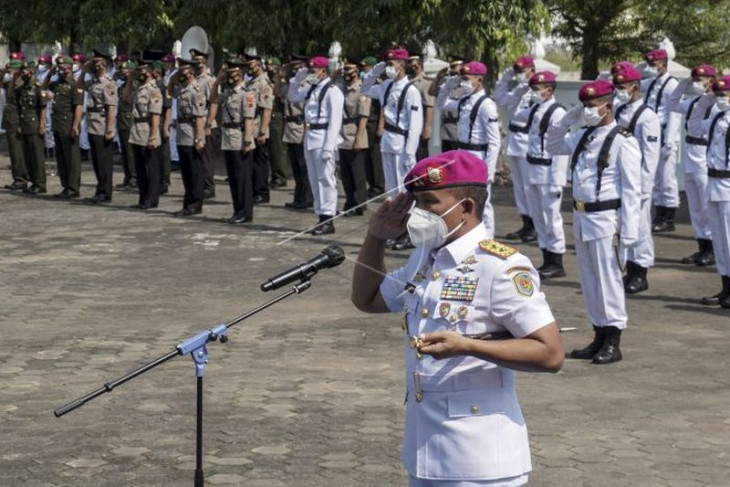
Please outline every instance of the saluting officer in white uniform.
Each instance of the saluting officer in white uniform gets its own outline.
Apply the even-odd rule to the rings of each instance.
[[[403,312],[406,390],[406,422],[401,456],[412,487],[434,486],[464,487],[487,486],[511,487],[526,485],[531,464],[527,432],[515,390],[515,369],[525,371],[555,372],[562,367],[563,351],[558,329],[543,293],[539,290],[539,277],[529,260],[512,248],[489,239],[485,226],[481,222],[486,195],[487,166],[470,152],[457,150],[422,159],[407,175],[407,192],[386,200],[373,217],[353,275],[352,301],[359,310],[371,313]],[[407,228],[417,247],[404,267],[385,275],[384,253],[386,240]],[[485,339],[495,333],[515,337],[499,343]]]
[[[456,111],[459,117],[458,128],[458,139],[459,149],[467,150],[484,162],[488,166],[487,196],[482,220],[487,230],[488,235],[493,239],[495,231],[494,210],[491,201],[491,195],[492,175],[496,173],[497,161],[500,152],[501,144],[497,107],[493,100],[487,95],[483,85],[484,78],[487,73],[487,66],[476,60],[463,65],[460,76],[454,76],[441,85],[437,100],[438,109]],[[458,86],[463,95],[460,99],[449,98],[449,93]]]
[[[574,238],[585,307],[594,328],[594,341],[587,347],[570,353],[573,358],[592,359],[597,365],[621,361],[620,337],[627,324],[627,316],[621,271],[616,258],[613,241],[616,233],[620,234],[620,247],[629,248],[638,242],[641,189],[641,154],[638,143],[630,133],[616,124],[612,108],[614,87],[609,81],[598,80],[586,84],[579,90],[579,98],[583,104],[571,109],[562,119],[552,122],[547,135],[547,149],[552,154],[570,154],[574,207],[573,220]],[[567,135],[568,129],[582,119],[588,127]]]
[[[655,215],[652,226],[652,232],[665,232],[674,230],[674,215],[680,203],[678,185],[676,174],[677,155],[681,130],[679,114],[669,111],[668,106],[668,100],[671,93],[676,89],[678,81],[667,72],[668,56],[665,49],[657,49],[646,54],[645,59],[648,65],[646,71],[653,76],[641,82],[641,89],[645,94],[644,102],[659,116],[662,132],[660,158],[656,173],[653,200],[655,208]]]
[[[523,223],[522,227],[516,231],[506,234],[505,238],[509,240],[521,240],[525,242],[535,241],[537,236],[529,207],[529,202],[525,192],[527,184],[526,178],[527,162],[525,158],[528,148],[528,139],[529,127],[514,121],[515,114],[522,110],[529,108],[532,104],[530,91],[528,82],[535,72],[533,57],[528,56],[522,56],[515,61],[512,67],[506,70],[497,82],[494,94],[494,100],[500,109],[506,110],[509,124],[507,128],[506,145],[506,158],[510,165],[510,174],[512,181],[516,207]],[[512,82],[516,78],[517,85],[510,89]]]
[[[647,273],[649,268],[654,266],[655,256],[654,243],[651,231],[651,201],[657,166],[659,161],[661,128],[658,116],[644,104],[640,94],[641,73],[629,64],[615,72],[613,79],[616,90],[616,101],[618,105],[614,107],[614,116],[618,125],[630,131],[638,143],[642,154],[641,171],[641,214],[639,222],[639,242],[628,250],[626,266],[627,273],[624,279],[624,289],[627,294],[639,293],[648,289]]]
[[[691,255],[681,259],[682,263],[704,266],[715,264],[709,216],[708,203],[706,192],[708,183],[707,164],[707,140],[701,126],[703,121],[710,117],[711,107],[700,109],[698,104],[703,94],[710,93],[717,73],[716,67],[709,65],[699,65],[692,70],[691,77],[682,80],[671,94],[668,103],[668,109],[683,115],[686,133],[681,160],[681,166],[684,173],[684,184],[691,221],[699,250]]]
[[[701,123],[702,129],[708,140],[707,162],[708,166],[708,185],[706,194],[709,199],[708,207],[717,271],[721,277],[722,287],[720,292],[712,296],[702,298],[702,303],[708,305],[719,305],[725,308],[730,308],[730,76],[725,76],[713,82],[713,93],[704,95],[698,103],[698,108],[702,111],[714,103],[710,117]]]
[[[525,184],[525,193],[537,235],[537,239],[543,255],[543,263],[538,269],[541,279],[558,278],[566,275],[562,260],[566,249],[561,207],[563,188],[566,183],[567,157],[550,153],[546,145],[546,134],[551,121],[558,120],[565,114],[565,109],[555,101],[554,94],[557,80],[555,74],[545,71],[537,73],[530,78],[529,83],[532,106],[517,112],[513,118],[515,124],[524,125],[528,130],[528,139],[525,170],[523,177]]]
[[[380,62],[368,73],[363,78],[361,93],[379,100],[384,111],[385,129],[380,143],[385,181],[386,191],[404,191],[404,177],[416,162],[416,155],[423,126],[423,115],[422,98],[418,88],[406,77],[406,62],[409,56],[408,51],[401,48],[386,51],[387,62]],[[384,83],[376,84],[377,78],[385,73],[388,79]]]
[[[314,57],[308,63],[309,69],[301,68],[291,80],[288,89],[288,98],[291,103],[304,102],[305,127],[304,152],[308,174],[314,201],[314,211],[319,217],[319,223],[312,231],[313,235],[331,234],[335,232],[333,220],[337,210],[338,185],[335,173],[336,157],[342,138],[340,133],[343,119],[344,96],[341,90],[335,86],[328,74],[328,59],[324,57]]]

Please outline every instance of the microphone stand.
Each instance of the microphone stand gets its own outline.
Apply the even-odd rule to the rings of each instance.
[[[54,416],[59,417],[78,408],[88,402],[105,393],[111,392],[116,387],[158,366],[177,356],[190,354],[195,364],[195,369],[197,386],[196,429],[196,466],[194,480],[194,487],[204,487],[204,475],[202,466],[203,406],[203,380],[204,370],[209,358],[207,343],[219,340],[225,344],[228,340],[227,330],[233,326],[246,319],[294,294],[300,294],[311,286],[311,280],[305,279],[295,285],[288,291],[227,323],[221,323],[213,328],[202,331],[182,342],[172,351],[118,378],[108,382],[91,393],[76,399],[54,410]]]

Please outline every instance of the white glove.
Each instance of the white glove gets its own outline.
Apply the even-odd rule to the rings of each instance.
[[[334,151],[328,150],[322,150],[322,159],[324,163],[330,163],[330,162],[334,163],[335,161],[335,155]]]
[[[673,144],[667,144],[663,146],[662,146],[660,150],[660,157],[663,159],[669,158],[675,151],[675,148]]]
[[[583,104],[578,104],[567,111],[559,122],[562,127],[566,128],[570,128],[574,125],[578,124],[582,120],[583,116]]]
[[[632,238],[620,237],[620,249],[627,249],[633,247],[638,244],[638,238]]]
[[[506,69],[503,74],[502,77],[504,79],[509,80],[513,79],[516,75],[515,71],[513,67],[509,67],[511,68]]]
[[[299,69],[298,69],[295,75],[294,80],[296,83],[300,83],[301,84],[306,78],[309,72],[308,68],[307,67],[303,67]]]
[[[445,83],[446,88],[450,90],[454,89],[460,86],[461,82],[461,80],[460,76],[452,76],[448,78],[447,79]]]
[[[386,67],[386,63],[382,61],[380,62],[379,62],[373,67],[372,71],[373,75],[377,77],[381,75],[385,72]]]

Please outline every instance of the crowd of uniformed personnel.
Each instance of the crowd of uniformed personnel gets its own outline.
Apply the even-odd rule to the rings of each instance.
[[[95,49],[87,62],[83,55],[40,57],[37,64],[14,52],[2,75],[7,100],[2,120],[9,146],[13,180],[6,188],[31,194],[46,193],[45,146],[53,146],[63,191],[55,196],[65,199],[80,197],[80,158],[89,150],[98,186],[89,203],[111,202],[114,148],[121,152],[124,181],[115,189],[138,190],[140,211],[157,207],[168,186],[171,159],[179,161],[185,190],[183,206],[175,215],[186,216],[202,213],[205,200],[215,197],[215,161],[222,154],[234,209],[229,224],[252,222],[256,204],[269,202],[269,189],[285,186],[288,172],[294,176],[294,197],[285,207],[297,210],[313,209],[318,219],[311,232],[315,235],[333,234],[335,215],[363,216],[368,198],[404,190],[404,176],[429,150],[434,108],[439,107],[441,150],[468,150],[487,164],[489,189],[502,148],[510,167],[521,228],[506,235],[507,240],[537,241],[543,252],[542,279],[564,277],[565,238],[560,210],[564,187],[570,174],[576,215],[576,240],[588,246],[578,255],[585,296],[594,326],[621,330],[626,322],[623,296],[648,289],[647,271],[655,263],[652,233],[674,231],[674,214],[679,204],[676,163],[680,159],[698,251],[681,262],[703,266],[716,263],[722,279],[722,291],[702,302],[730,308],[730,169],[728,165],[728,97],[730,78],[722,78],[711,64],[694,67],[690,78],[678,82],[667,71],[667,52],[661,49],[647,52],[642,70],[627,61],[617,62],[596,87],[602,96],[581,92],[583,104],[569,111],[555,101],[556,74],[537,71],[530,56],[519,57],[501,76],[491,97],[484,83],[488,68],[480,62],[451,57],[449,66],[432,79],[425,78],[422,58],[398,47],[386,51],[382,60],[346,58],[335,70],[327,57],[291,55],[287,63],[244,53],[226,60],[217,76],[211,74],[206,54],[193,49],[183,57],[152,51],[115,55]],[[599,136],[599,129],[565,147],[563,137],[579,134],[571,126],[599,124],[608,108],[619,129]],[[613,235],[621,234],[620,259],[626,263],[626,276],[605,262],[615,262]],[[482,219],[490,235],[494,235],[494,211],[488,197]],[[413,247],[407,233],[387,243],[394,251]],[[499,109],[507,116],[505,144],[499,128]],[[338,208],[338,170],[345,195],[344,207]],[[589,281],[600,283],[597,289],[585,291]],[[607,101],[592,107],[593,98]],[[615,284],[607,274],[621,277]]]

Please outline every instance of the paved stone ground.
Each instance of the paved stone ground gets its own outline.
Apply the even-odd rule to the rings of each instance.
[[[0,486],[190,486],[194,464],[195,398],[194,368],[189,358],[177,358],[57,420],[53,409],[173,349],[178,342],[201,329],[236,316],[270,298],[257,289],[264,279],[315,254],[331,241],[339,242],[354,259],[364,231],[364,218],[339,219],[334,239],[303,238],[275,245],[315,221],[312,214],[284,210],[292,190],[274,191],[271,204],[256,208],[256,221],[249,227],[232,227],[221,222],[230,214],[227,188],[221,180],[216,201],[205,208],[205,216],[184,220],[170,216],[181,204],[180,173],[174,173],[171,195],[163,197],[160,209],[145,214],[127,208],[136,201],[132,193],[116,193],[112,205],[97,207],[1,192],[2,229],[0,235],[0,325],[3,335],[0,357]],[[229,344],[213,344],[205,378],[205,469],[207,485],[286,486],[394,486],[406,483],[399,461],[403,396],[399,316],[363,316],[347,300],[353,263],[349,261],[316,277],[312,288],[233,328]],[[676,260],[694,250],[690,227],[683,223],[674,234],[657,237],[658,265],[650,274],[651,290],[629,301],[630,329],[624,334],[624,362],[604,367],[569,360],[557,376],[521,374],[518,387],[531,435],[534,469],[531,486],[725,486],[730,447],[728,332],[730,312],[699,306],[697,297],[716,292],[719,280],[714,270],[680,266]],[[560,324],[580,329],[563,337],[568,350],[585,343],[590,334],[582,304],[575,259],[570,253],[566,258],[569,277],[543,285]],[[508,188],[497,188],[498,234],[517,225]],[[85,197],[93,194],[93,174],[87,166],[83,174]],[[0,183],[10,182],[6,156],[0,156]],[[523,244],[520,249],[535,259],[540,250]],[[405,256],[393,253],[388,264],[397,266]],[[50,178],[50,194],[59,191],[57,178]],[[571,215],[566,215],[566,231],[570,234]]]

